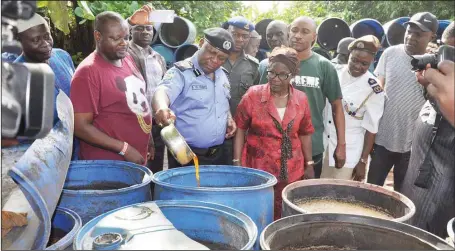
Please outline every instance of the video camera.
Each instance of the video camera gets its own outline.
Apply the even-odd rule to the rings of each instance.
[[[1,82],[2,96],[2,137],[9,138],[14,138],[35,139],[45,137],[53,127],[54,113],[54,80],[55,76],[50,66],[44,63],[7,63],[2,61],[1,66],[2,78]],[[28,20],[33,16],[36,10],[36,1],[7,1],[3,0],[1,3],[2,47],[2,52],[7,52],[16,54],[20,54],[21,50],[21,45],[15,38],[17,19]]]
[[[412,56],[411,64],[413,68],[411,69],[414,71],[418,71],[425,70],[427,64],[430,64],[432,68],[437,69],[437,66],[439,62],[447,60],[454,62],[455,60],[455,47],[447,45],[443,45],[438,48],[438,50],[435,54],[431,54],[417,55]]]

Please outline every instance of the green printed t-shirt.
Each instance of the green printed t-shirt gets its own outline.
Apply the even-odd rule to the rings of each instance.
[[[312,136],[312,155],[314,156],[324,152],[323,139],[324,124],[323,121],[323,113],[326,103],[326,97],[331,102],[342,97],[341,89],[336,70],[330,61],[316,53],[312,53],[311,57],[300,62],[300,70],[299,75],[294,78],[291,82],[295,88],[303,92],[307,95],[311,111],[312,123],[315,130],[314,134]],[[267,83],[267,71],[263,71],[260,82],[262,84]]]

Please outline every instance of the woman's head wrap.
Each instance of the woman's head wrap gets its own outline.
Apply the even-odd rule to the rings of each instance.
[[[297,56],[297,51],[292,48],[288,47],[282,45],[281,47],[276,47],[271,53],[269,57],[269,64],[276,62],[278,62],[282,63],[287,66],[287,67],[293,75],[296,75],[298,71],[299,67],[298,67],[300,62]]]

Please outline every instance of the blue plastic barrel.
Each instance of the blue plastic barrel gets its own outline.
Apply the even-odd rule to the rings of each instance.
[[[244,213],[250,217],[256,224],[260,233],[264,227],[273,221],[274,215],[274,193],[273,186],[277,183],[277,179],[271,174],[267,172],[255,169],[235,166],[213,165],[202,165],[200,168],[200,187],[197,187],[195,176],[195,170],[194,166],[184,167],[167,170],[156,173],[151,179],[155,184],[154,199],[159,200],[193,200],[217,203],[231,207]]]
[[[197,45],[191,44],[185,44],[180,46],[175,50],[174,55],[174,62],[176,62],[184,60],[192,56],[197,52],[199,48]]]
[[[121,225],[112,222],[113,226],[107,226],[97,227],[99,222],[107,216],[117,213],[117,215],[130,215],[140,220],[150,217],[153,212],[151,209],[152,204],[156,204],[163,214],[174,226],[178,230],[182,232],[188,237],[207,246],[213,250],[224,250],[228,249],[239,250],[248,250],[252,248],[256,241],[258,231],[256,226],[250,217],[235,209],[218,204],[204,202],[200,201],[182,200],[170,200],[166,201],[156,201],[136,204],[120,208],[101,215],[95,218],[82,227],[75,237],[73,247],[74,250],[93,250],[93,240],[98,236],[107,233],[121,234],[125,236],[124,232],[128,234],[136,232],[127,222],[135,219],[125,219],[126,217],[121,218],[125,223]],[[142,250],[153,250],[154,241],[137,243],[134,237],[119,243],[113,249],[121,249],[123,245],[140,246]],[[153,234],[164,227],[145,225],[140,232],[141,235]]]
[[[168,47],[172,48],[176,48],[184,44],[190,43],[190,44],[194,42],[196,38],[197,31],[196,27],[192,22],[185,18],[178,16],[174,16],[174,23],[163,23],[160,28],[159,33],[159,37],[162,43]]]
[[[155,44],[151,46],[153,50],[154,50],[164,57],[168,69],[171,68],[174,62],[174,51],[173,49],[166,46],[167,45],[159,44]]]
[[[383,38],[383,42],[382,43],[383,47],[394,46],[394,45],[403,44],[404,42],[404,36],[406,31],[407,25],[408,24],[404,24],[410,20],[410,18],[408,17],[401,17],[390,21],[383,25],[383,27],[385,35]]]
[[[362,19],[357,21],[350,26],[351,32],[353,37],[355,38],[359,38],[366,35],[373,35],[377,37],[379,41],[381,41],[384,34],[384,30],[381,23],[378,21],[374,19],[366,18],[367,19]]]
[[[438,20],[439,25],[438,27],[437,34],[437,38],[436,38],[437,40],[441,39],[442,35],[444,31],[451,22],[450,20]]]
[[[148,168],[130,162],[106,160],[81,160],[77,161],[72,161],[70,165],[58,206],[67,208],[73,210],[81,217],[83,224],[95,217],[111,210],[124,206],[147,201],[152,200],[150,185],[152,173]]]
[[[52,244],[45,249],[47,250],[63,250],[72,245],[75,236],[82,226],[82,222],[80,217],[73,211],[69,209],[65,208],[57,207],[52,219],[52,225],[51,232],[48,244]]]

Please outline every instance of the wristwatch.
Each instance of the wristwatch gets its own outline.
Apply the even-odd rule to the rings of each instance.
[[[314,165],[314,161],[313,160],[306,162],[307,167],[309,165]]]
[[[362,158],[361,157],[359,161],[364,164],[367,164],[367,160],[366,160]]]

